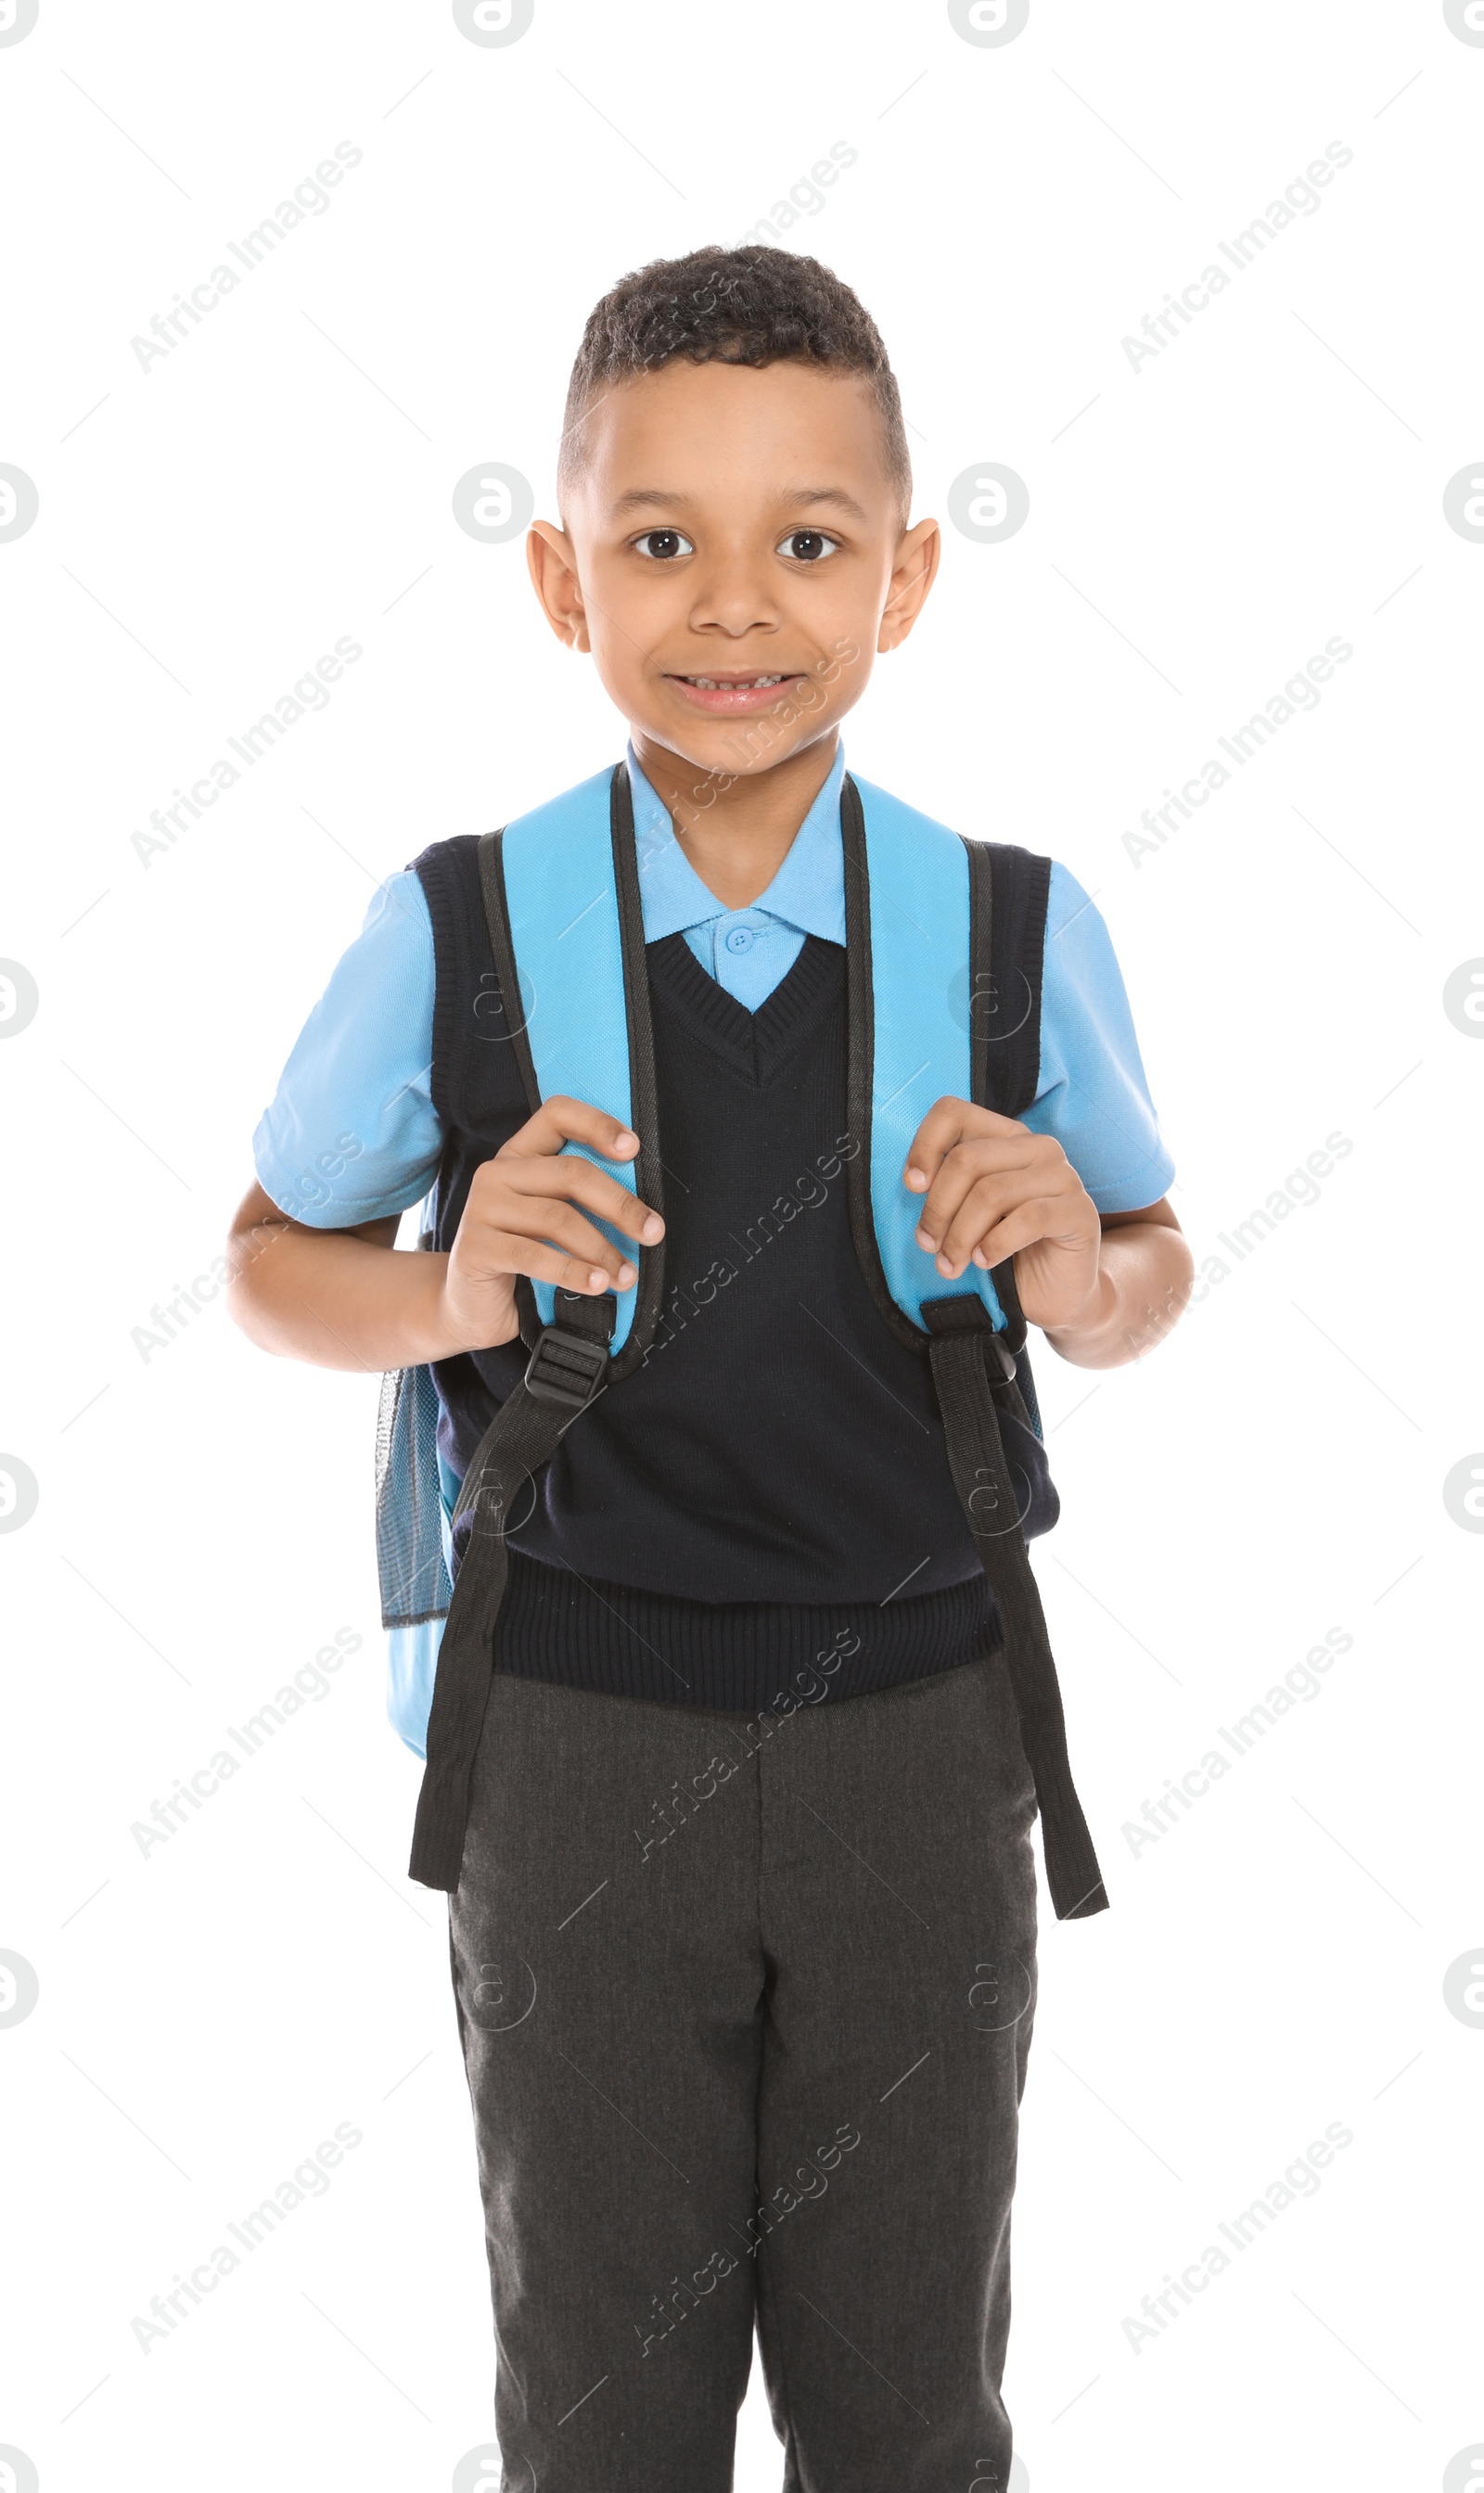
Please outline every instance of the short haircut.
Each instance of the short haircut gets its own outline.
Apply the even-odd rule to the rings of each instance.
[[[866,379],[879,415],[887,467],[899,501],[903,526],[911,514],[912,472],[897,385],[879,330],[851,287],[816,259],[772,247],[748,244],[737,249],[707,248],[674,259],[656,259],[624,276],[601,298],[589,316],[569,383],[558,470],[559,496],[574,482],[584,464],[584,420],[608,388],[685,357],[696,364],[717,361],[756,368],[784,360]]]

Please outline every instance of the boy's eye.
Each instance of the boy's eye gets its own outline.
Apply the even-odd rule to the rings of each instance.
[[[693,544],[678,530],[671,528],[655,528],[646,532],[635,541],[635,550],[650,559],[668,560],[695,551]]]
[[[819,531],[801,528],[789,532],[775,550],[797,560],[807,563],[817,562],[838,550],[837,541]]]

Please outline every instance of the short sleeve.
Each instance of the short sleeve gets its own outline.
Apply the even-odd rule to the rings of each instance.
[[[254,1136],[255,1164],[260,1184],[279,1208],[294,1219],[318,1229],[344,1228],[401,1213],[427,1194],[439,1161],[443,1130],[430,1090],[436,977],[433,930],[418,875],[405,870],[380,884],[369,906],[361,932],[340,959],[288,1056],[278,1089]]]
[[[1022,1119],[1033,1130],[1055,1136],[1101,1213],[1135,1211],[1163,1198],[1175,1172],[1150,1097],[1124,983],[1105,922],[1074,876],[1053,862],[1050,880],[1045,949],[1040,1068],[1036,1097]]]

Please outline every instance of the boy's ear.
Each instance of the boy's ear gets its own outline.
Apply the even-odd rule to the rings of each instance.
[[[936,574],[941,556],[941,531],[937,521],[926,518],[905,532],[899,540],[876,644],[879,652],[888,652],[904,642],[918,618]]]
[[[563,645],[586,653],[591,646],[573,545],[565,533],[551,523],[533,522],[527,538],[528,565],[535,591],[553,630]]]

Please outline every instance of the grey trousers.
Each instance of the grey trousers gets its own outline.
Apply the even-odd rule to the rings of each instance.
[[[1002,1656],[891,1690],[759,1718],[616,1697],[496,1674],[477,1756],[463,1878],[449,1906],[455,1995],[475,2121],[498,2346],[496,2418],[505,2493],[728,2493],[755,2326],[789,2493],[1006,2493],[1012,2434],[999,2390],[1010,2317],[1010,2215],[1035,1982],[1034,1792]]]

